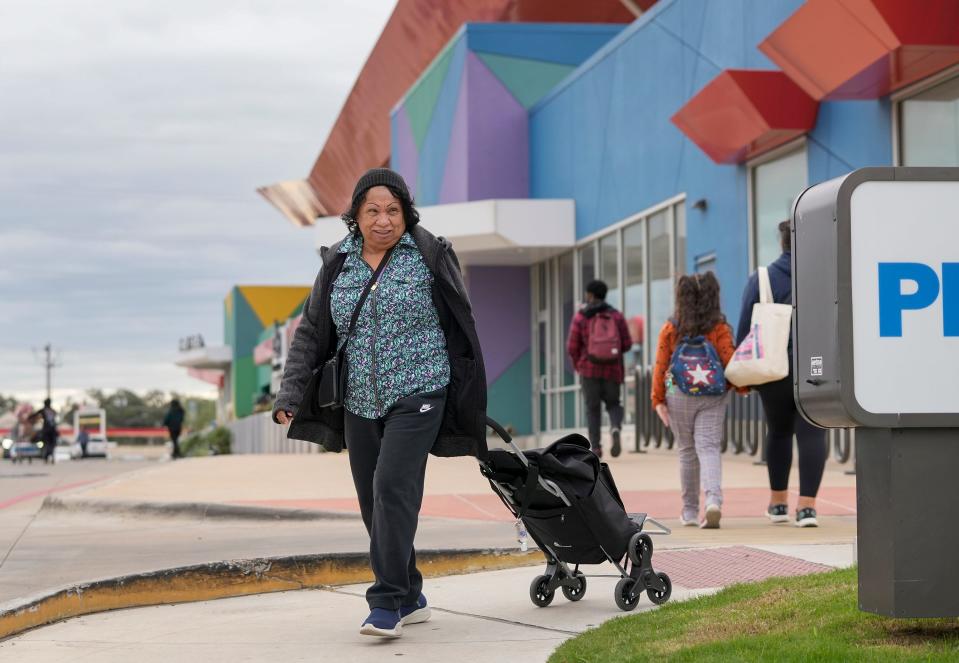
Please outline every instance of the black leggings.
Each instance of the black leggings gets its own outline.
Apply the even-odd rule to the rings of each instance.
[[[766,439],[767,467],[771,491],[783,491],[787,489],[793,454],[793,436],[796,435],[799,458],[800,495],[804,497],[816,497],[821,481],[828,452],[825,430],[814,426],[801,417],[796,408],[793,395],[792,376],[757,387],[762,401],[768,428]]]

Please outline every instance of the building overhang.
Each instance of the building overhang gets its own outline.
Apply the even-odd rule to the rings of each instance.
[[[731,164],[740,163],[784,144],[810,131],[815,125],[819,104],[781,71],[743,70],[724,70],[682,107],[670,120],[717,164]]]
[[[228,369],[232,362],[232,348],[228,346],[205,346],[180,352],[175,362],[177,366],[196,369]]]
[[[575,202],[568,199],[496,199],[422,207],[418,209],[423,227],[438,236],[442,236],[451,241],[461,263],[465,265],[516,266],[530,265],[568,251],[575,246]],[[327,217],[317,221],[317,247],[329,246],[345,237],[345,227],[339,217]]]
[[[267,186],[259,187],[256,191],[277,209],[295,225],[303,227],[312,225],[317,218],[327,214],[308,180],[291,180]]]
[[[954,0],[923,0],[919,2],[880,0],[808,0],[760,44],[759,48],[814,99],[876,99],[959,62],[959,4]]]

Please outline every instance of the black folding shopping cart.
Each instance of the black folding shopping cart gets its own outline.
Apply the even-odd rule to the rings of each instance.
[[[651,533],[669,534],[670,530],[645,514],[627,514],[609,468],[590,449],[589,442],[580,434],[569,435],[542,449],[521,451],[501,425],[489,418],[487,423],[511,449],[491,449],[486,459],[480,462],[481,471],[512,514],[523,522],[529,534],[546,556],[546,571],[532,580],[529,596],[535,605],[546,608],[552,601],[558,587],[570,602],[583,599],[588,576],[578,569],[581,564],[611,563],[620,574],[614,595],[616,604],[624,611],[634,610],[644,590],[655,605],[665,603],[671,596],[671,581],[665,573],[655,572],[652,566],[653,542],[644,527],[648,522],[659,529]]]

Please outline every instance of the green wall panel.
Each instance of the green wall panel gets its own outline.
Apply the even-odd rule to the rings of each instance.
[[[252,355],[234,359],[232,374],[233,386],[233,397],[234,413],[237,418],[248,416],[252,413],[254,400],[257,394],[257,368],[253,361]]]
[[[429,126],[436,103],[449,69],[452,58],[453,45],[460,40],[451,41],[442,53],[416,83],[404,101],[404,106],[408,115],[417,149],[421,149]]]
[[[235,327],[233,349],[234,358],[245,357],[250,357],[258,341],[260,334],[264,328],[259,319],[239,290],[237,288],[234,292],[233,312],[234,312]]]
[[[573,66],[487,53],[475,53],[524,107],[528,109],[543,97],[575,68]]]
[[[532,380],[531,353],[527,351],[509,366],[506,370],[488,389],[488,412],[491,417],[504,426],[512,426],[516,435],[528,435],[532,433],[531,398]]]

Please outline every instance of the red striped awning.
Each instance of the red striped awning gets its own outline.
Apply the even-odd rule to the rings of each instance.
[[[681,108],[670,120],[715,162],[721,164],[739,163],[803,135],[814,127],[819,104],[780,71],[740,70],[729,69],[722,72]]]

